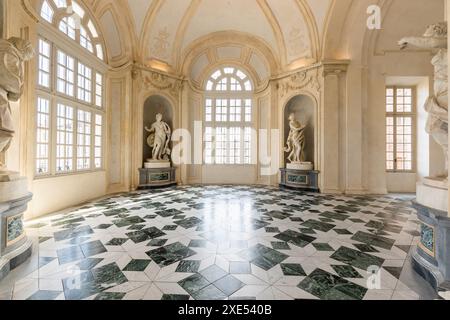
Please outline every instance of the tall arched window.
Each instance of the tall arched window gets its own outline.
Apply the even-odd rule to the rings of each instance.
[[[35,174],[39,177],[53,176],[63,174],[70,174],[103,169],[103,148],[105,112],[104,103],[104,77],[107,67],[103,60],[103,50],[99,34],[87,12],[75,0],[43,0],[40,13],[43,20],[39,33],[38,48],[37,108],[36,113],[36,165]],[[58,30],[67,36],[67,38],[56,36],[52,28]],[[92,59],[88,58],[91,54]]]
[[[253,113],[252,106],[253,85],[248,76],[240,69],[233,67],[224,67],[215,71],[206,82],[206,94],[204,114],[205,128],[205,151],[204,158],[205,164],[233,165],[252,164],[252,159],[251,149],[252,141]]]
[[[78,43],[85,49],[97,56],[100,60],[104,60],[104,53],[100,38],[96,28],[94,24],[84,9],[74,0],[44,0],[42,4],[40,14],[43,19],[56,27],[67,36]],[[55,19],[60,16],[59,20]]]

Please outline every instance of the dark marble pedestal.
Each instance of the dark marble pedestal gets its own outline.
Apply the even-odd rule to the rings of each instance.
[[[164,168],[146,169],[148,168],[139,169],[139,185],[138,189],[161,188],[166,187],[177,186],[176,179],[176,168],[168,167],[170,168]]]
[[[7,276],[9,272],[17,267],[28,259],[31,255],[32,245],[32,241],[27,238],[23,225],[23,215],[27,207],[28,202],[32,199],[32,194],[28,193],[27,195],[20,198],[0,203],[0,229],[1,233],[0,238],[0,280]]]
[[[281,178],[280,187],[285,188],[294,189],[303,191],[314,192],[320,192],[318,184],[318,177],[320,172],[313,170],[306,171],[287,169],[280,169],[281,174]]]
[[[414,270],[418,273],[425,279],[438,291],[442,290],[446,291],[450,290],[450,219],[447,212],[436,210],[423,205],[417,202],[412,202],[418,213],[418,217],[421,223],[421,236],[419,244],[416,250],[412,253]]]

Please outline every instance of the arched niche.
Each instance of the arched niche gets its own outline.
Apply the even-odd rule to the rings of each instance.
[[[169,100],[163,96],[157,95],[153,95],[146,99],[144,103],[143,122],[143,159],[143,163],[152,156],[152,149],[148,146],[147,141],[149,134],[145,129],[145,127],[151,128],[151,126],[156,120],[156,115],[160,113],[163,115],[163,121],[167,123],[173,131],[174,126],[173,125],[173,108]]]
[[[284,144],[287,140],[290,132],[289,119],[290,114],[295,114],[296,120],[301,122],[302,125],[306,124],[305,135],[306,142],[305,159],[306,162],[316,162],[316,140],[316,105],[314,100],[308,95],[301,94],[296,96],[295,96],[288,101],[284,110]],[[284,158],[285,163],[288,163],[287,158],[289,153],[285,153]]]

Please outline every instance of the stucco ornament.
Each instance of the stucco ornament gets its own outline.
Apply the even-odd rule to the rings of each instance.
[[[35,54],[33,47],[29,41],[14,37],[7,40],[0,38],[0,170],[5,169],[4,165],[1,161],[3,155],[8,149],[14,136],[15,132],[13,124],[10,102],[17,102],[20,98],[23,92],[24,82],[24,62],[31,60]]]
[[[145,127],[145,130],[150,133],[150,134],[147,140],[147,143],[152,150],[152,161],[168,161],[172,150],[168,147],[170,142],[172,133],[170,127],[166,122],[162,121],[164,115],[160,114],[156,114],[156,122],[152,124],[151,128]]]
[[[291,114],[289,117],[289,121],[290,131],[286,144],[288,144],[284,151],[289,153],[288,160],[292,163],[303,163],[305,160],[304,152],[305,150],[305,136],[304,132],[306,128],[306,125],[302,125],[300,122],[295,119],[295,114]]]
[[[399,44],[403,50],[409,46],[413,46],[419,48],[437,50],[437,54],[433,57],[432,62],[434,69],[434,95],[429,97],[424,107],[428,114],[426,130],[443,149],[446,161],[446,171],[442,176],[442,178],[448,179],[448,67],[447,22],[443,22],[429,26],[423,37],[406,37],[399,41]]]

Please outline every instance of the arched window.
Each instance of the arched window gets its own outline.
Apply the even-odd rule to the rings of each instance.
[[[102,60],[104,59],[104,51],[96,27],[83,8],[74,0],[44,0],[41,7],[40,15],[45,21],[53,25],[71,39],[75,41],[85,49],[92,53]],[[55,19],[60,16],[59,20]]]
[[[72,174],[89,171],[99,170],[103,168],[104,121],[105,117],[104,98],[104,76],[107,66],[99,60],[86,58],[90,53],[103,61],[103,50],[99,34],[92,20],[84,9],[75,0],[43,0],[40,13],[43,20],[39,35],[38,46],[38,66],[36,122],[36,164],[35,175],[40,178],[50,176]],[[57,37],[48,27],[52,27],[66,35],[67,40],[62,37]]]
[[[252,101],[253,87],[252,82],[246,74],[240,69],[233,67],[224,67],[215,71],[206,82],[205,90],[206,94],[204,114],[205,128],[205,151],[204,158],[205,164],[230,165],[252,164],[252,154],[251,154],[253,119]]]

